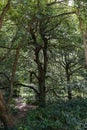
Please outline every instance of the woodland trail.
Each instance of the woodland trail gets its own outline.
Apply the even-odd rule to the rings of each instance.
[[[15,107],[17,110],[17,114],[15,114],[15,118],[17,123],[21,121],[21,120],[27,116],[27,112],[30,110],[38,108],[37,107],[37,106],[29,104],[24,103],[22,98],[20,97],[18,98],[16,98],[15,101]]]

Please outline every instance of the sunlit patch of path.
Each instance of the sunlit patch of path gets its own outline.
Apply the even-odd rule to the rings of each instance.
[[[26,117],[28,111],[32,109],[36,109],[37,107],[37,106],[29,104],[24,103],[22,98],[20,97],[18,98],[15,99],[16,104],[15,102],[15,108],[19,110],[18,111],[16,115],[15,115],[18,120],[19,118],[19,120],[25,117]]]

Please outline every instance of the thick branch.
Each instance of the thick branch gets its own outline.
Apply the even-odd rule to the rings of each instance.
[[[17,86],[21,86],[26,87],[31,89],[36,93],[37,93],[38,96],[39,94],[39,92],[37,91],[38,90],[33,87],[37,87],[33,84],[26,85],[24,84],[19,83],[15,85]]]

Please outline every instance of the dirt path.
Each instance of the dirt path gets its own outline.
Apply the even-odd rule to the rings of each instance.
[[[26,117],[28,111],[32,109],[36,109],[37,106],[24,103],[22,98],[16,98],[15,101],[15,103],[16,101],[15,106],[18,110],[17,114],[15,116],[16,120],[17,118],[16,122],[22,121],[21,120],[25,117]]]

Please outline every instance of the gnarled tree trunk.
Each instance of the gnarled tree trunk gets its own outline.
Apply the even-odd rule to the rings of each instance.
[[[47,65],[48,61],[47,55],[48,43],[48,39],[46,38],[44,32],[43,34],[44,28],[42,27],[42,23],[40,23],[39,27],[39,31],[41,38],[41,44],[39,44],[37,37],[32,27],[30,25],[30,31],[29,29],[32,38],[33,40],[33,44],[35,48],[34,49],[35,58],[34,61],[35,61],[37,65],[37,69],[38,71],[37,75],[34,73],[33,73],[36,78],[37,78],[38,84],[38,103],[40,107],[45,107],[46,103],[46,82],[45,84],[46,80]],[[42,58],[40,57],[41,55],[42,57]]]
[[[7,130],[9,128],[13,128],[14,126],[14,119],[9,109],[4,100],[2,93],[0,91],[0,119],[3,123],[5,125],[5,129]]]
[[[13,128],[14,126],[14,119],[9,109],[4,100],[2,93],[0,91],[0,119],[3,123],[5,126],[5,130],[10,129],[8,128]],[[10,7],[10,0],[8,0],[8,1],[5,7],[4,7],[2,12],[0,16],[0,31],[2,27],[3,20],[6,14]]]

